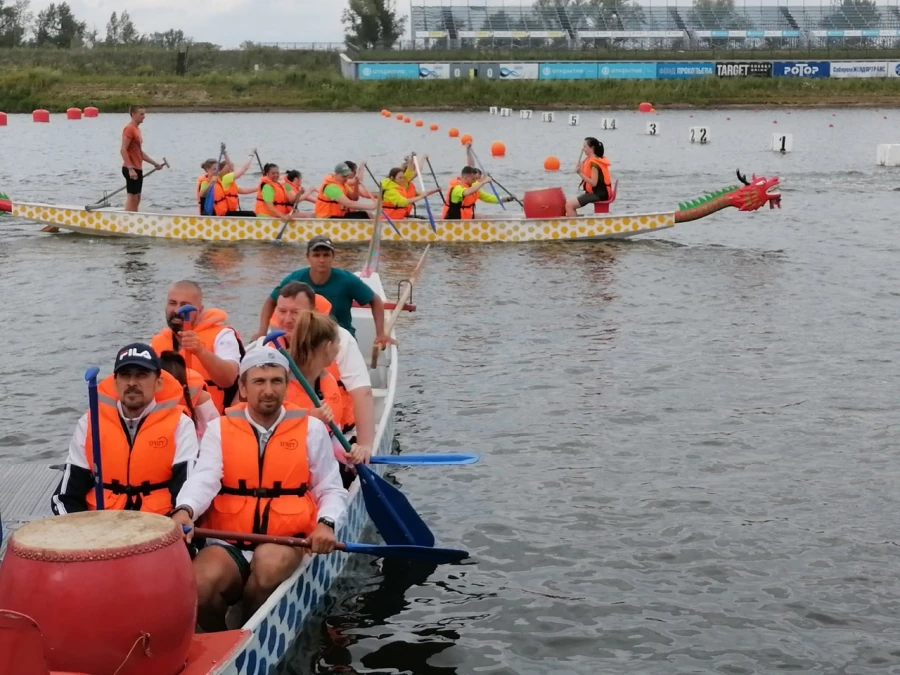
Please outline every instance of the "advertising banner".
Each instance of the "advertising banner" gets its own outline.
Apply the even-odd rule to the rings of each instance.
[[[572,80],[597,79],[598,75],[598,63],[573,62],[566,63],[540,63],[539,79],[546,80]]]
[[[795,77],[818,78],[829,77],[830,73],[830,62],[822,61],[810,61],[808,62],[775,62],[773,65],[773,76],[778,77]]]
[[[482,79],[500,79],[500,67],[499,63],[494,63],[478,62],[477,64],[478,77]]]
[[[657,63],[657,78],[662,79],[684,79],[708,76],[713,76],[717,73],[713,62],[670,62],[670,63]]]
[[[611,62],[611,63],[598,63],[598,77],[601,79],[656,79],[656,64],[652,62]]]
[[[450,79],[450,64],[422,63],[424,64],[419,64],[419,79]]]
[[[499,63],[500,75],[500,79],[509,80],[535,80],[539,78],[539,63]]]
[[[891,77],[900,77],[900,62],[891,62],[888,66],[888,75]]]
[[[451,79],[461,79],[474,78],[478,75],[475,63],[451,63],[449,69],[449,75]]]
[[[404,79],[419,79],[419,64],[391,63],[360,63],[358,66],[358,79],[363,80]]]
[[[684,31],[674,30],[639,31],[617,30],[606,30],[600,31],[584,30],[580,30],[576,32],[580,38],[588,39],[591,38],[614,39],[672,39],[684,37]]]
[[[772,77],[772,62],[748,61],[741,62],[733,61],[729,62],[716,62],[716,75],[720,77]]]
[[[879,78],[888,77],[888,62],[870,62],[860,61],[856,62],[846,61],[831,62],[830,78]]]

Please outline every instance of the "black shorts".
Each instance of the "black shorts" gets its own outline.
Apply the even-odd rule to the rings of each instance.
[[[357,219],[370,219],[368,212],[364,211],[350,211],[345,214],[340,216],[330,216],[330,218]]]
[[[256,218],[256,215],[254,211],[242,210],[238,210],[234,211],[227,211],[225,215],[228,217]]]
[[[591,203],[608,200],[608,196],[606,196],[594,193],[584,193],[579,196],[577,200],[580,206],[583,207]]]
[[[126,180],[126,190],[127,194],[140,195],[142,191],[143,175],[143,171],[140,169],[136,169],[137,179],[131,179],[129,174],[130,170],[126,167],[122,167],[122,173]]]

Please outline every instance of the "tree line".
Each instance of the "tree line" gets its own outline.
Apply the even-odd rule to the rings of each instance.
[[[180,30],[171,29],[163,32],[140,33],[126,10],[111,13],[104,35],[96,28],[89,29],[85,21],[78,20],[67,2],[52,3],[36,14],[31,11],[30,0],[0,0],[0,47],[54,47],[64,49],[76,47],[96,47],[141,46],[164,49],[174,49],[189,45],[218,49],[218,45],[210,43],[196,43]]]

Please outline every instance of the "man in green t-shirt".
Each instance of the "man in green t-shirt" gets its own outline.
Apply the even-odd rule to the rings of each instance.
[[[307,247],[307,259],[310,266],[293,272],[285,277],[265,301],[260,318],[259,329],[254,339],[267,334],[280,290],[289,283],[299,281],[308,284],[315,292],[328,300],[332,305],[331,314],[340,325],[355,336],[355,330],[352,325],[351,310],[354,300],[361,306],[370,304],[376,331],[375,344],[382,347],[397,343],[384,333],[384,304],[381,298],[373,292],[371,288],[356,275],[346,270],[334,267],[335,249],[331,239],[324,235],[317,235],[310,240]]]

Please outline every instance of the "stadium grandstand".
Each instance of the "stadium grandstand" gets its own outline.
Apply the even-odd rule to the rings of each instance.
[[[832,4],[788,2],[782,0],[779,4],[702,2],[693,5],[673,0],[669,2],[582,2],[511,0],[412,0],[410,16],[411,39],[426,48],[526,47],[583,48],[614,42],[619,49],[727,47],[741,49],[760,47],[834,47],[846,45],[896,48],[900,43],[900,6],[896,0],[888,4],[874,4],[861,0],[846,0]]]

